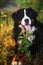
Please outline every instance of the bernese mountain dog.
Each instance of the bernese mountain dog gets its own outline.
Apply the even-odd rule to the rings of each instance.
[[[30,50],[31,53],[29,53],[33,56],[35,56],[37,52],[38,54],[40,51],[41,45],[43,42],[43,24],[39,21],[37,19],[38,14],[37,13],[35,10],[30,7],[31,8],[24,8],[17,11],[12,14],[12,17],[14,21],[14,29],[13,30],[14,38],[17,44],[16,43],[16,47],[15,51],[17,55],[18,53],[18,49],[17,51],[18,47],[18,43],[19,45],[22,41],[18,39],[19,35],[23,35],[25,33],[26,36],[25,36],[30,42],[31,43],[29,47],[28,45],[28,49],[27,47],[28,51]],[[27,36],[28,32],[30,34],[31,35]]]

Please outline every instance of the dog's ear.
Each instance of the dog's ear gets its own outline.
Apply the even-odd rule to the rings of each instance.
[[[36,18],[38,14],[37,13],[33,8],[29,7],[30,8],[27,8],[28,15],[31,19],[35,19]]]
[[[17,12],[14,12],[12,15],[13,20],[16,21],[17,21]]]
[[[18,21],[22,20],[22,19],[24,15],[24,9],[21,9],[17,11],[12,14],[12,16],[13,20]]]

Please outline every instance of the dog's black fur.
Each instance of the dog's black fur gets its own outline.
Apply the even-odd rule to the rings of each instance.
[[[36,17],[37,19],[37,13],[34,9],[30,8],[26,8],[27,17],[28,15],[32,21],[33,18],[35,20],[31,23],[31,27],[34,26],[38,29],[37,30],[33,32],[33,36],[34,34],[36,36],[32,43],[32,45],[27,49],[30,50],[32,55],[35,55],[37,51],[38,52],[39,52],[39,48],[41,45],[42,43],[43,45],[43,24],[38,21],[37,21]],[[16,13],[15,11],[12,15],[12,19],[13,18],[15,22],[14,23],[14,27],[13,32],[15,41],[19,40],[18,39],[18,36],[21,30],[18,26],[18,22],[21,21],[24,15],[24,14],[23,10],[25,9],[22,9],[18,10]]]

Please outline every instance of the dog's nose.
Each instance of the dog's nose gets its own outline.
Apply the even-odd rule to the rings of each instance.
[[[29,19],[25,19],[25,24],[28,25],[29,23]]]

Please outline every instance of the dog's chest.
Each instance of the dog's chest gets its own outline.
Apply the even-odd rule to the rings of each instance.
[[[23,33],[22,36],[23,34],[25,39],[26,37],[32,44],[32,42],[35,38],[36,36],[32,34],[36,31],[37,31],[37,28],[34,26],[32,26],[28,32],[27,29],[25,35],[23,29],[22,32]],[[19,42],[20,44],[22,41],[22,39],[18,40]]]
[[[31,34],[28,38],[28,40],[30,40],[31,44],[32,42],[35,38],[37,36],[32,33],[36,33],[34,32],[37,31],[37,28],[34,26],[33,25],[29,31],[30,34],[31,32]]]

